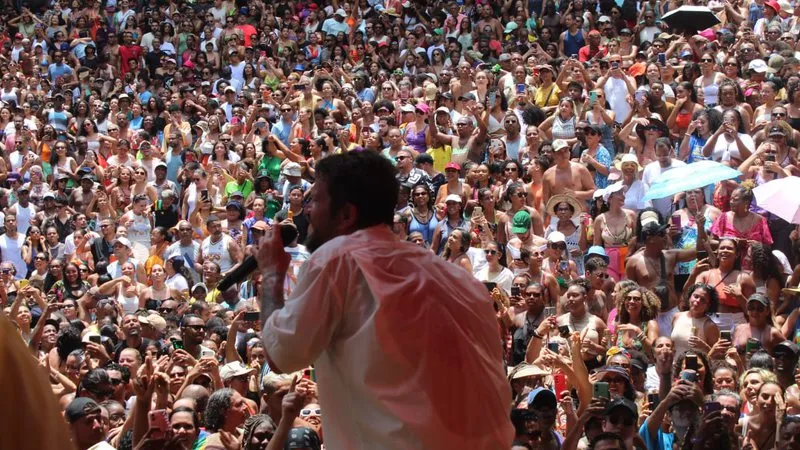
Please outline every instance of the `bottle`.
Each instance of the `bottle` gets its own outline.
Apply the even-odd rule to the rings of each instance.
[[[293,212],[290,208],[287,213],[287,220],[293,222],[294,213]]]

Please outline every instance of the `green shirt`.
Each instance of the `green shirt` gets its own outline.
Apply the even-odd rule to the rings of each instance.
[[[245,199],[247,199],[250,193],[253,191],[254,187],[253,182],[248,179],[246,179],[241,186],[235,181],[228,182],[225,187],[225,196],[230,197],[233,192],[240,191]]]

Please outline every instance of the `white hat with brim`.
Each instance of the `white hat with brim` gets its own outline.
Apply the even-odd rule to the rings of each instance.
[[[223,365],[220,369],[220,377],[224,380],[228,380],[235,377],[244,375],[248,375],[254,372],[256,369],[245,366],[241,361],[236,361]]]
[[[614,193],[622,191],[624,192],[625,186],[622,182],[618,182],[608,186],[604,190],[603,199],[606,203]]]
[[[642,168],[638,161],[637,155],[631,153],[627,153],[622,156],[622,158],[615,163],[615,168],[621,171],[624,164],[632,163],[636,165],[637,172],[643,169]]]

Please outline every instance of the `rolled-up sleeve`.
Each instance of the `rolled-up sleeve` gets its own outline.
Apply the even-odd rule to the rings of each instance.
[[[322,266],[314,264],[313,260],[307,261],[298,275],[299,283],[285,303],[284,307],[274,312],[267,320],[262,333],[263,341],[270,359],[278,369],[285,373],[301,370],[316,360],[322,352],[327,348],[339,326],[349,281],[345,264],[341,264],[340,258],[334,258]]]

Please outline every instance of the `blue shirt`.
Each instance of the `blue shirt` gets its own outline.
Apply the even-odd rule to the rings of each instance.
[[[645,443],[648,450],[672,450],[675,439],[674,433],[664,433],[660,427],[658,428],[656,439],[653,440],[648,429],[648,423],[650,419],[648,418],[639,430],[639,435]]]
[[[51,79],[51,83],[55,84],[58,77],[66,75],[70,75],[74,72],[72,68],[65,64],[54,64],[49,65],[48,69],[48,73]]]
[[[290,135],[292,126],[292,122],[287,122],[281,119],[279,120],[272,126],[271,133],[275,135],[287,146],[289,146],[290,140]]]
[[[361,102],[369,101],[370,103],[374,103],[376,96],[375,92],[370,88],[364,88],[363,90],[357,93],[357,96]]]
[[[610,154],[604,146],[600,145],[597,150],[595,159],[602,165],[608,169],[612,162]],[[602,174],[595,170],[594,173],[594,181],[597,189],[603,189],[607,187],[608,183],[608,177]],[[583,153],[584,154],[588,152],[586,149]]]

